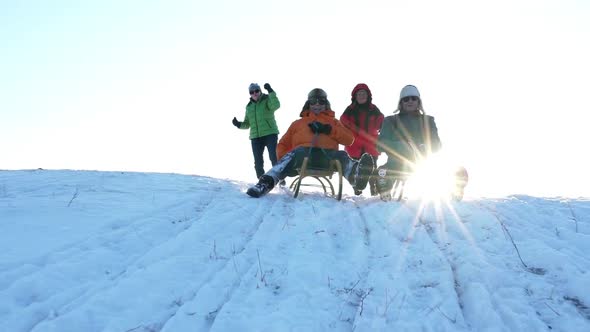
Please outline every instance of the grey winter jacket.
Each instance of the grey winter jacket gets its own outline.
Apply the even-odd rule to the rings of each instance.
[[[437,151],[442,147],[435,122],[434,117],[428,115],[424,115],[416,112],[411,113],[401,113],[386,117],[383,123],[378,140],[378,148],[379,152],[385,152],[388,156],[388,163],[401,164],[408,160],[415,161],[417,153],[424,155]]]

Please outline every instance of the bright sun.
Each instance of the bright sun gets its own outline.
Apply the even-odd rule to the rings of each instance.
[[[452,165],[450,161],[441,152],[430,156],[426,159],[419,162],[415,165],[415,170],[406,183],[405,190],[410,197],[416,196],[428,201],[439,200],[446,200],[450,198],[455,188],[455,175],[456,167]]]

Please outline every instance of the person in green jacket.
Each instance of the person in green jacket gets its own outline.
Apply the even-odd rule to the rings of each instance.
[[[235,116],[231,122],[239,129],[250,129],[249,137],[251,141],[252,150],[254,158],[254,166],[256,173],[257,179],[265,173],[263,154],[265,148],[268,150],[269,158],[273,166],[277,163],[277,158],[276,151],[279,131],[276,122],[274,112],[280,108],[280,102],[275,92],[271,87],[269,83],[265,83],[264,86],[268,94],[261,93],[260,86],[256,83],[250,83],[249,88],[250,99],[246,107],[245,117],[243,121],[238,121]]]
[[[382,199],[390,199],[392,187],[395,180],[405,181],[411,175],[417,162],[440,150],[442,146],[434,117],[425,114],[418,89],[413,85],[406,85],[401,91],[397,109],[393,115],[385,117],[382,125],[377,144],[379,153],[384,152],[388,158],[387,162],[375,170],[378,176],[377,187]],[[452,197],[458,200],[462,199],[464,189],[468,180],[468,174],[464,167],[460,167],[455,172],[456,187]]]

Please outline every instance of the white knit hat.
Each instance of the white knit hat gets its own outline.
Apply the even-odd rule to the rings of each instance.
[[[404,98],[405,97],[411,96],[415,96],[420,98],[420,94],[417,88],[413,85],[407,85],[401,90],[400,95],[400,100]]]

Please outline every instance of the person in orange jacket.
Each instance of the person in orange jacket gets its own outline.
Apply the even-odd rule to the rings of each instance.
[[[304,158],[310,154],[312,148],[316,151],[320,150],[322,154],[314,154],[312,158],[325,157],[329,159],[338,159],[342,164],[344,176],[355,190],[362,190],[366,187],[369,175],[374,171],[374,159],[370,154],[364,153],[358,161],[351,159],[346,151],[338,150],[340,144],[347,146],[352,144],[354,140],[354,134],[335,118],[335,113],[331,109],[326,92],[318,87],[309,92],[307,100],[300,114],[301,118],[293,122],[278,143],[277,150],[278,163],[260,177],[258,183],[247,190],[248,195],[258,198],[268,193],[275,185],[288,176],[297,176],[296,168],[300,167]]]

